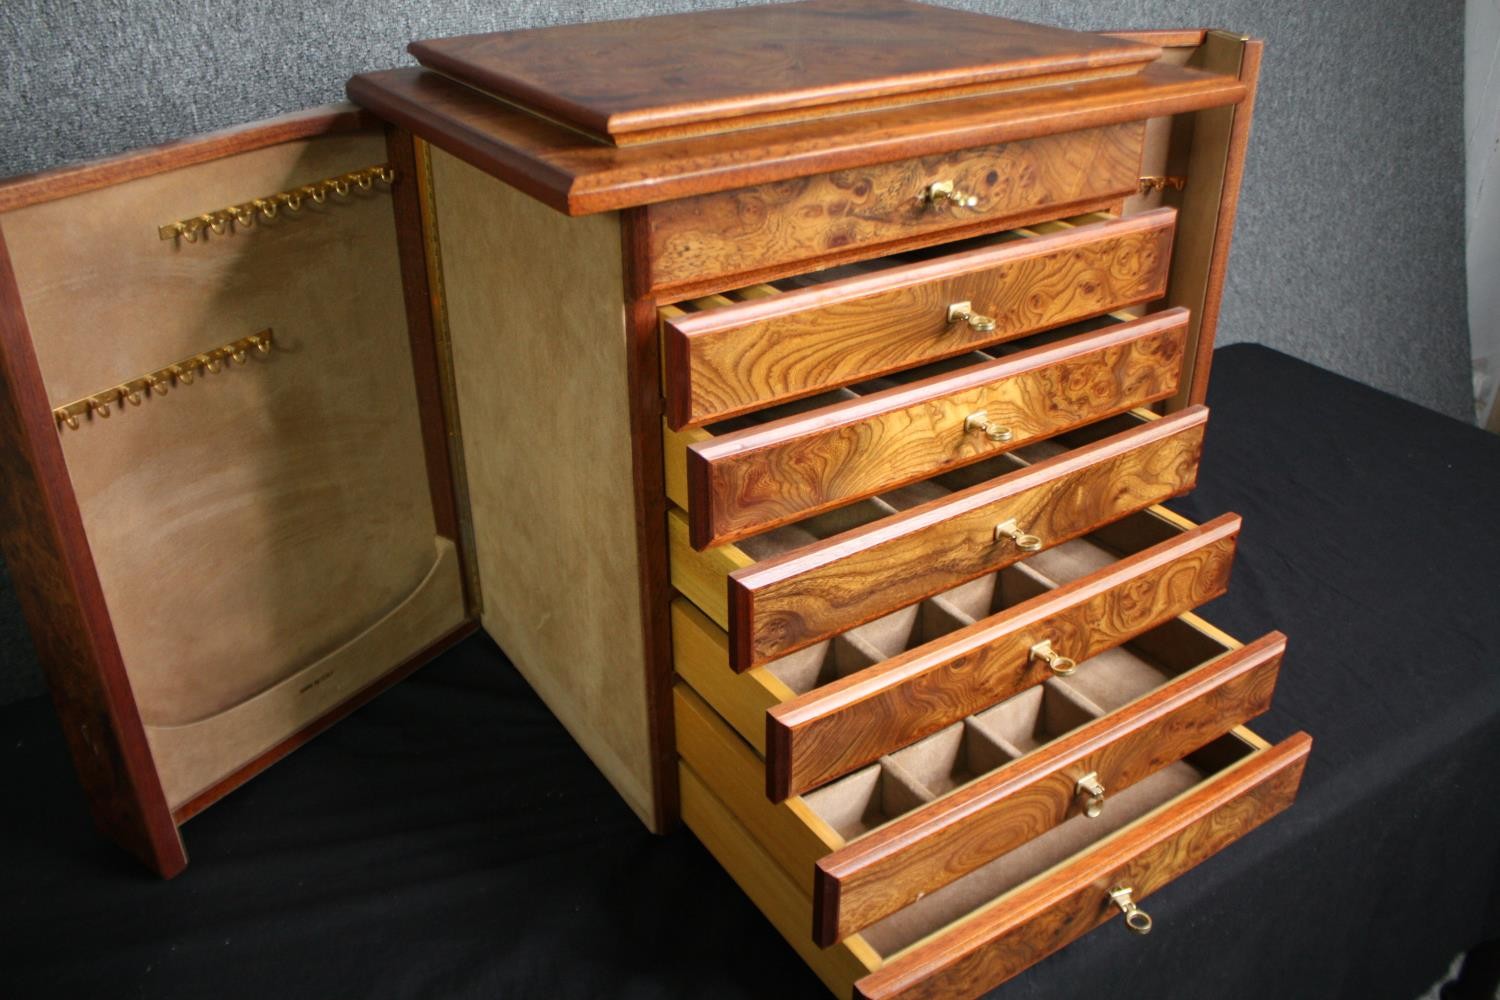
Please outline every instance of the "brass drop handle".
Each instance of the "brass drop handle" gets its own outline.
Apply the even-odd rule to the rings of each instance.
[[[947,308],[947,321],[950,325],[959,322],[967,323],[970,328],[978,332],[993,332],[997,326],[994,318],[977,313],[973,310],[971,301],[963,301],[951,304]]]
[[[1105,789],[1099,779],[1097,772],[1090,772],[1077,780],[1075,787],[1075,797],[1083,798],[1083,815],[1088,818],[1096,818],[1102,813],[1105,803]]]
[[[981,410],[968,415],[965,420],[964,427],[965,432],[982,431],[991,441],[1000,442],[1007,442],[1013,439],[1013,433],[1010,428],[990,421],[986,410]]]
[[[1053,649],[1051,640],[1045,640],[1032,645],[1029,651],[1031,659],[1039,659],[1045,662],[1055,675],[1062,676],[1069,676],[1077,670],[1077,662],[1071,658],[1062,655]]]
[[[1126,885],[1109,890],[1110,900],[1123,912],[1126,925],[1132,932],[1141,935],[1148,934],[1152,928],[1152,919],[1147,912],[1140,908],[1132,899],[1133,889]]]
[[[997,524],[994,530],[994,540],[998,542],[1004,539],[1010,539],[1020,551],[1035,552],[1042,548],[1042,540],[1037,536],[1024,533],[1020,529],[1016,520],[1013,518]]]
[[[956,207],[973,208],[978,205],[978,197],[956,190],[954,180],[944,180],[931,183],[924,189],[920,197],[923,204],[935,206],[946,202]]]

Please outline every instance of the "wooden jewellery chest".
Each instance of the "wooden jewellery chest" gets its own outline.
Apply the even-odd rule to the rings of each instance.
[[[1241,725],[1269,706],[1285,641],[1275,632],[1243,645],[1192,614],[1226,587],[1240,522],[1232,514],[1196,526],[1156,505],[1193,487],[1208,414],[1202,407],[1261,46],[1223,31],[1080,34],[896,0],[810,2],[422,42],[411,46],[422,67],[358,75],[343,106],[0,184],[0,361],[3,365],[4,550],[98,824],[165,876],[186,865],[179,824],[478,625],[490,634],[652,830],[684,820],[830,988],[845,997],[979,994],[1111,917],[1144,934],[1149,895],[1292,802],[1310,744],[1303,734],[1271,747]]]

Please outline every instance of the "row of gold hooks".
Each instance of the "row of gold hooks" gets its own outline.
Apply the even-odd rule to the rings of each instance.
[[[78,429],[82,419],[108,419],[115,408],[140,405],[145,397],[151,395],[164,396],[172,386],[190,385],[200,375],[220,373],[227,364],[244,364],[252,353],[269,354],[273,344],[273,333],[270,328],[202,353],[198,354],[161,369],[145,374],[98,393],[74,401],[54,409],[54,416],[60,432],[63,428]]]
[[[338,198],[345,198],[355,191],[371,191],[377,182],[389,185],[396,179],[396,171],[388,165],[380,164],[315,182],[187,219],[176,221],[159,227],[159,237],[163,240],[181,239],[192,244],[210,234],[225,235],[235,227],[250,227],[260,220],[273,220],[283,210],[294,214],[309,203],[322,205],[332,195]]]

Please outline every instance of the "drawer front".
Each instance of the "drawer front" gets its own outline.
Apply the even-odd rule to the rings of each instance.
[[[1075,856],[1046,875],[1007,894],[973,916],[893,957],[856,983],[855,997],[874,1000],[969,997],[984,993],[1121,912],[1109,895],[1116,888],[1130,888],[1132,902],[1138,903],[1289,806],[1296,796],[1312,740],[1301,732],[1274,747],[1254,755],[1089,850]]]
[[[1183,675],[1141,699],[1073,731],[1012,764],[985,775],[951,795],[909,813],[817,861],[813,897],[815,940],[827,947],[1029,841],[1089,807],[1105,813],[1111,797],[1269,709],[1285,647],[1285,637],[1274,632]],[[1104,791],[1096,800],[1079,780],[1092,773]]]
[[[1195,482],[1208,410],[1195,406],[874,523],[736,570],[727,576],[728,616],[732,667],[744,671],[1028,556],[1011,537],[996,534],[996,526],[1010,520],[1042,550],[1075,538],[1103,524],[1191,489]],[[673,552],[674,560],[692,558],[692,553]]]
[[[726,287],[729,279],[762,278],[858,257],[869,257],[880,249],[929,243],[1113,205],[1138,191],[1145,125],[1139,121],[816,175],[652,205],[646,209],[652,285],[658,291]],[[929,198],[932,184],[952,185],[954,198]]]
[[[1238,516],[1226,515],[957,631],[777,705],[768,712],[766,733],[767,791],[774,802],[816,787],[1053,676],[1053,668],[1034,648],[1047,641],[1055,653],[1082,663],[1225,592],[1240,525]]]
[[[663,315],[667,420],[674,429],[693,426],[1098,315],[1164,295],[1176,212],[1161,208],[1132,218],[1101,221],[1029,239],[1020,239],[815,286],[755,298],[744,292],[746,301],[688,314]],[[990,322],[951,320],[949,307],[964,302]]]
[[[685,462],[692,544],[700,549],[734,540],[861,498],[941,473],[1171,395],[1179,383],[1188,324],[1187,310],[1175,309],[907,385],[715,437],[688,447]]]

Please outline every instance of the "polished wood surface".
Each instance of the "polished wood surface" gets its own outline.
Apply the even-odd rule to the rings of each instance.
[[[32,342],[6,243],[0,235],[0,474],[0,546],[37,655],[46,675],[65,738],[97,826],[161,876],[173,877],[186,867],[187,857],[155,768],[89,546]]]
[[[909,651],[839,679],[771,709],[766,717],[767,790],[773,801],[811,789],[1052,676],[1046,664],[1028,654],[1032,645],[1048,639],[1056,651],[1079,662],[1116,646],[1225,592],[1240,525],[1237,515],[1224,515],[1206,524]]]
[[[694,125],[714,131],[743,126],[746,118],[763,125],[770,113],[838,114],[852,103],[866,110],[881,99],[930,99],[933,92],[1021,79],[1032,85],[1135,72],[1160,54],[1154,46],[899,0],[805,0],[795,3],[516,30],[413,42],[408,48],[423,65],[610,142],[644,141]]]
[[[854,257],[867,248],[958,230],[965,232],[1005,228],[1046,217],[1074,214],[1118,201],[1137,190],[1144,126],[1133,122],[850,169],[667,202],[648,208],[653,284],[659,291],[719,278],[759,276],[799,260]],[[950,180],[958,191],[978,199],[972,208],[923,201],[928,184]]]
[[[660,345],[656,303],[647,293],[648,250],[643,213],[637,208],[621,212],[622,275],[625,306],[627,413],[631,444],[632,490],[637,517],[635,538],[641,599],[639,609],[644,649],[645,684],[656,830],[666,832],[676,827],[679,818],[678,773],[673,720],[672,640],[668,606],[672,598],[666,516],[665,476],[662,435],[663,403],[659,385]]]
[[[715,437],[686,450],[688,504],[693,546],[702,548],[731,541],[870,495],[957,468],[1170,395],[1178,385],[1187,319],[1186,311],[1169,310],[1143,318],[837,404]],[[966,419],[981,410],[1012,431],[1010,441],[992,441],[982,430],[966,430]]]
[[[878,522],[729,572],[727,584],[731,663],[737,671],[764,663],[1028,556],[1013,544],[995,539],[994,525],[1013,518],[1024,532],[1040,537],[1044,549],[1075,538],[1098,526],[1193,488],[1209,411],[1195,407],[1059,455],[991,481],[921,505]]]
[[[109,157],[0,181],[0,212],[66,197],[175,169],[289,142],[328,134],[368,129],[379,126],[377,118],[347,103],[317,107],[258,122],[236,126]]]
[[[1084,725],[1018,761],[986,775],[928,806],[921,807],[818,861],[814,887],[814,938],[825,946],[876,921],[1047,831],[1078,812],[1077,781],[1082,774],[1096,773],[1109,798],[1268,709],[1285,647],[1285,637],[1273,632],[1254,643],[1228,653],[1178,677],[1130,705]]]
[[[980,995],[1118,914],[1107,895],[1115,886],[1130,886],[1137,903],[1288,807],[1295,798],[1312,741],[1300,732],[1267,751],[1255,754],[1109,839],[1007,895],[972,918],[905,951],[856,984],[855,996],[864,1000],[943,1000]]]
[[[357,75],[348,84],[350,99],[435,145],[465,159],[557,209],[575,215],[666,201],[896,160],[935,155],[1069,131],[1113,125],[1237,102],[1245,87],[1235,78],[1155,63],[1130,76],[1055,87],[936,102],[756,130],[621,148],[609,146],[520,110],[429,70],[402,69]]]
[[[1165,291],[1175,211],[1166,209],[1124,219],[1103,221],[1031,239],[1017,240],[775,294],[731,296],[733,303],[692,313],[663,313],[664,387],[669,425],[675,429],[702,424],[1094,316],[1160,297]],[[995,322],[991,331],[948,320],[948,305],[964,301]]]

